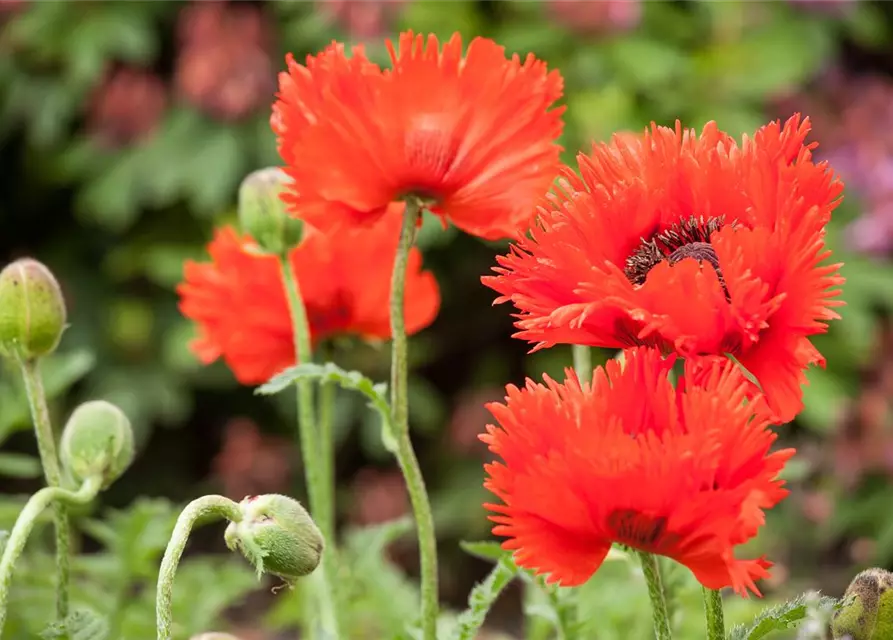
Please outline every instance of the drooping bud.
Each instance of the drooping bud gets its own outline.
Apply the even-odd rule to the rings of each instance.
[[[299,502],[286,496],[274,494],[244,498],[239,505],[243,518],[239,523],[233,522],[226,528],[225,541],[230,550],[239,550],[255,567],[259,575],[266,573],[278,576],[291,585],[296,580],[313,572],[319,564],[324,546],[323,537],[309,514]]]
[[[243,181],[240,187],[238,208],[240,225],[243,231],[252,236],[262,250],[272,254],[281,255],[299,243],[302,236],[303,223],[287,214],[284,204],[279,197],[288,180],[287,175],[276,166],[251,172]]]
[[[103,489],[114,482],[132,463],[134,455],[134,437],[129,419],[118,407],[105,401],[89,401],[76,408],[65,425],[60,442],[60,457],[63,465],[77,482],[81,482],[90,477],[99,476],[103,479]]]
[[[55,350],[59,343],[66,324],[66,310],[59,284],[48,268],[36,260],[25,258],[13,262],[0,272],[0,355],[32,359],[47,355]]]
[[[860,572],[850,584],[844,595],[840,608],[834,614],[831,625],[834,640],[881,640],[893,638],[893,573],[877,568]]]

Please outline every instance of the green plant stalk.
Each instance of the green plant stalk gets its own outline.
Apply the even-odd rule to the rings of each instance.
[[[95,477],[86,479],[76,492],[57,487],[47,487],[40,490],[30,498],[18,517],[7,541],[0,559],[0,636],[5,623],[10,587],[15,565],[40,514],[51,504],[56,504],[60,502],[72,504],[86,504],[95,498],[101,487],[102,478]]]
[[[325,502],[328,507],[324,514],[329,518],[319,525],[324,536],[331,532],[331,541],[335,540],[336,521],[335,488],[335,471],[334,467],[335,449],[333,426],[333,416],[336,388],[335,383],[323,380],[320,384],[318,396],[320,463],[321,484],[324,490]],[[326,349],[320,353],[324,360],[331,360],[331,349]]]
[[[198,498],[187,505],[179,515],[161,563],[156,592],[156,619],[158,640],[171,640],[173,632],[172,603],[174,581],[179,562],[195,523],[210,516],[215,516],[239,523],[242,517],[238,504],[228,498],[217,495],[209,495]]]
[[[669,617],[657,557],[648,553],[637,551],[641,562],[648,589],[649,598],[651,603],[655,636],[657,640],[670,640],[671,636]]]
[[[337,568],[336,541],[334,527],[334,497],[333,460],[323,460],[324,455],[333,456],[333,443],[323,443],[322,429],[316,426],[313,389],[311,380],[297,380],[298,426],[306,482],[311,511],[326,542],[322,560],[322,570],[313,573],[310,578],[315,584],[314,592],[319,601],[322,631],[327,638],[339,639],[335,586],[337,582]],[[287,254],[280,255],[280,264],[291,316],[297,363],[312,363],[312,351],[309,325],[298,282]],[[326,436],[331,439],[331,429],[326,427]]]
[[[392,423],[397,444],[396,455],[406,483],[416,523],[420,557],[421,579],[421,623],[423,640],[435,640],[438,614],[438,577],[436,540],[433,516],[422,473],[410,439],[408,416],[408,344],[404,318],[405,284],[408,259],[421,209],[419,201],[408,197],[395,260],[391,283],[390,314],[392,335],[391,392]]]
[[[708,640],[724,640],[725,636],[723,603],[720,590],[713,590],[702,587],[707,623],[707,636]]]
[[[591,347],[583,345],[572,344],[573,366],[575,371],[580,382],[589,382],[592,378],[593,369],[592,362],[592,354]]]
[[[20,359],[20,365],[33,422],[44,476],[49,487],[59,487],[61,483],[61,470],[44,390],[39,371],[38,359]],[[61,621],[67,617],[69,610],[69,592],[71,553],[70,525],[66,507],[60,503],[55,503],[54,510],[56,576],[56,620]]]

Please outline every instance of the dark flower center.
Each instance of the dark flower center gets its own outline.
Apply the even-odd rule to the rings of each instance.
[[[621,509],[611,512],[607,519],[608,526],[616,541],[643,550],[651,550],[660,546],[667,533],[667,520],[663,517],[650,517],[634,510]]]
[[[708,262],[716,272],[725,291],[725,283],[716,253],[710,243],[711,235],[723,227],[725,223],[724,216],[708,218],[692,216],[688,219],[679,222],[652,237],[649,241],[644,238],[639,246],[626,260],[624,272],[631,283],[639,285],[644,283],[650,270],[664,260],[671,266],[686,258],[693,258],[702,263]]]

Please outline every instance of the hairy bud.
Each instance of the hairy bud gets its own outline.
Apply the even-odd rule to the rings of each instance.
[[[66,324],[66,310],[59,284],[48,268],[36,260],[27,258],[18,260],[10,264],[0,272],[0,354],[27,359],[39,358],[53,352],[58,345]]]
[[[244,179],[239,189],[239,219],[242,230],[252,236],[262,250],[269,253],[281,255],[299,243],[302,236],[303,222],[288,215],[284,204],[279,197],[288,179],[280,168],[272,167],[253,172]]]
[[[841,606],[832,619],[832,632],[834,640],[884,640],[893,637],[893,573],[877,568],[860,572],[851,583],[845,593]]]
[[[225,539],[230,550],[239,550],[255,567],[259,575],[266,573],[276,575],[290,584],[297,579],[313,572],[319,564],[324,545],[323,537],[308,513],[298,501],[283,495],[270,494],[245,498],[239,505],[243,518],[239,523],[233,522],[226,528]]]
[[[64,428],[60,443],[60,457],[64,466],[77,482],[97,475],[103,479],[103,487],[107,487],[117,479],[132,463],[134,455],[134,437],[130,422],[124,413],[116,406],[105,401],[90,401],[81,405],[74,410]]]

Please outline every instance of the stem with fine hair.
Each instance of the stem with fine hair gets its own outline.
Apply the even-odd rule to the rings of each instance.
[[[56,449],[55,437],[51,423],[44,390],[38,367],[38,360],[21,358],[19,361],[34,427],[42,466],[47,484],[51,487],[59,487],[61,483],[60,465]],[[67,617],[69,608],[70,556],[70,526],[66,507],[60,503],[55,503],[54,510],[56,580],[56,618],[60,621]]]
[[[18,517],[5,545],[0,563],[0,635],[5,624],[10,587],[15,564],[23,550],[38,517],[50,504],[66,503],[73,504],[86,504],[95,498],[101,487],[101,477],[91,477],[84,481],[80,488],[75,492],[57,487],[46,487],[34,494],[28,501]]]
[[[321,381],[318,396],[318,412],[320,459],[320,473],[325,505],[329,507],[325,512],[327,519],[319,525],[325,537],[330,531],[333,544],[336,528],[335,481],[334,461],[335,457],[335,448],[333,426],[333,416],[336,388],[336,383],[329,381]],[[324,361],[331,361],[332,349],[324,348],[320,354]]]
[[[433,516],[422,473],[410,439],[408,416],[408,348],[405,324],[405,284],[408,259],[421,209],[420,204],[415,198],[407,198],[391,283],[390,312],[392,336],[391,389],[391,409],[394,434],[397,444],[396,456],[405,479],[416,523],[420,557],[421,579],[421,616],[422,636],[424,640],[436,640],[436,630],[438,614],[438,589],[437,550]]]
[[[593,371],[592,362],[592,350],[590,346],[572,344],[573,366],[578,378],[581,383],[591,381]]]
[[[332,462],[323,460],[323,456],[334,451],[331,443],[323,443],[321,430],[316,423],[315,417],[313,388],[310,380],[300,379],[296,382],[298,409],[298,428],[311,513],[319,524],[320,530],[326,542],[321,563],[323,569],[311,575],[311,580],[315,585],[314,592],[319,601],[322,630],[327,638],[339,639],[335,588],[337,581],[337,565],[333,510],[334,490],[328,469],[334,468]],[[280,264],[291,316],[297,364],[313,362],[309,324],[299,285],[287,253],[280,255]],[[327,428],[327,436],[331,438],[331,430]]]
[[[649,598],[651,603],[655,636],[657,640],[670,640],[671,636],[669,617],[657,556],[639,550],[637,553],[641,562],[648,589]]]
[[[723,604],[720,590],[712,590],[702,586],[707,624],[707,636],[708,640],[724,640],[725,636],[724,617]]]
[[[217,495],[209,495],[197,499],[188,504],[179,516],[164,554],[160,568],[156,592],[156,619],[158,640],[171,640],[173,632],[172,604],[174,580],[178,565],[193,527],[198,520],[203,520],[209,516],[216,516],[238,523],[242,517],[238,504],[228,498]]]

